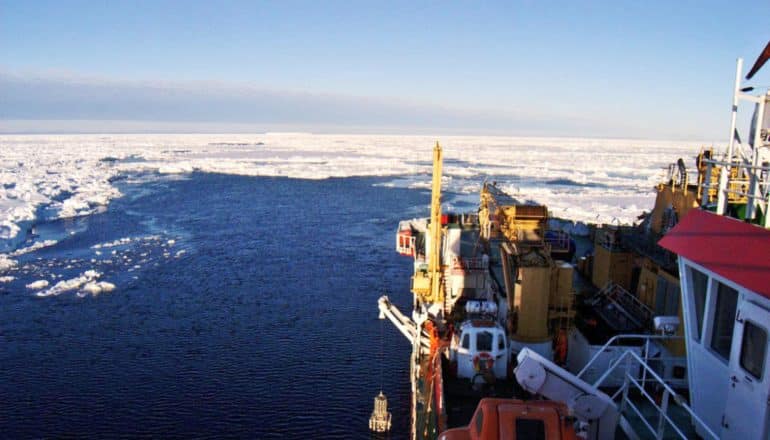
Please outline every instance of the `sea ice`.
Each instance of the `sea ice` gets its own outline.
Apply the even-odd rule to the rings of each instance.
[[[95,280],[102,275],[94,270],[87,270],[78,277],[67,280],[60,281],[51,288],[37,293],[36,296],[41,297],[55,296],[65,292],[78,289],[85,284]]]
[[[10,239],[14,237],[18,234],[20,230],[19,226],[7,219],[0,221],[0,239]],[[10,209],[9,209],[4,210],[9,213]],[[6,214],[10,217],[12,215]]]
[[[17,266],[17,262],[16,261],[9,258],[4,254],[0,254],[0,273],[7,271],[16,266]]]
[[[41,216],[45,220],[88,215],[104,210],[111,200],[121,195],[114,183],[116,177],[126,173],[188,173],[195,171],[254,176],[282,176],[307,179],[358,176],[380,176],[388,178],[382,185],[404,188],[430,189],[431,149],[437,138],[424,136],[364,135],[320,135],[295,133],[291,134],[221,135],[0,135],[0,243],[0,251],[11,251],[26,238],[28,229]],[[445,160],[443,183],[446,194],[476,194],[484,180],[495,181],[524,200],[547,204],[552,215],[578,222],[605,222],[632,223],[643,209],[651,208],[654,198],[653,185],[660,179],[666,166],[680,157],[691,158],[695,155],[694,142],[608,139],[458,136],[441,137]]]
[[[36,242],[31,245],[30,246],[18,249],[10,253],[9,256],[13,257],[17,257],[22,255],[36,251],[43,248],[52,246],[58,243],[56,240],[44,240],[42,241]]]
[[[90,282],[84,285],[82,289],[83,292],[89,293],[94,296],[103,293],[109,292],[115,289],[115,285],[108,282],[103,281],[99,282]]]
[[[43,280],[38,280],[28,284],[26,286],[27,289],[37,290],[42,289],[46,287],[48,287],[49,283],[48,280],[47,280],[41,279]]]
[[[125,238],[118,239],[111,242],[97,244],[90,247],[93,249],[97,249],[108,248],[124,245],[131,243],[132,239],[131,237],[123,237]]]

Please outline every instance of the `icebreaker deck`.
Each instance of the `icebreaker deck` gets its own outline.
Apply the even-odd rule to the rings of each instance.
[[[550,217],[547,206],[521,202],[491,182],[482,185],[477,212],[444,214],[441,209],[442,151],[438,143],[433,151],[431,218],[401,221],[396,236],[396,251],[413,259],[412,306],[407,315],[397,310],[385,296],[379,302],[381,317],[390,319],[411,343],[411,439],[581,438],[594,439],[621,438],[766,438],[770,433],[770,324],[770,165],[770,106],[770,92],[757,96],[746,95],[740,86],[741,61],[736,72],[735,101],[746,100],[757,104],[750,149],[734,145],[734,137],[720,160],[711,148],[700,151],[696,159],[697,174],[690,177],[682,159],[671,165],[667,178],[656,187],[656,205],[634,225],[574,225]],[[570,234],[576,231],[588,232],[583,237]]]

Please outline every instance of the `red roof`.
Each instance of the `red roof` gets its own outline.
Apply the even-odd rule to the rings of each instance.
[[[679,223],[660,240],[659,245],[706,268],[711,271],[737,284],[770,299],[770,230],[732,218],[718,215],[699,209],[692,209]]]

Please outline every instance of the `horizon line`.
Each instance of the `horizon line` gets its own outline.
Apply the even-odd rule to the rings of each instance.
[[[407,129],[399,127],[375,126],[363,126],[352,128],[348,126],[304,127],[288,123],[286,129],[281,128],[257,130],[251,128],[254,124],[223,123],[212,121],[204,122],[174,121],[117,120],[73,119],[0,119],[0,136],[82,135],[283,135],[354,136],[404,136],[427,137],[475,137],[528,138],[583,139],[623,140],[674,142],[686,142],[715,145],[724,142],[712,139],[676,138],[653,136],[622,136],[581,134],[571,136],[562,134],[525,133],[500,130],[459,130],[455,128],[440,128],[436,127]],[[110,128],[103,130],[92,128],[67,129],[38,127],[5,129],[4,124],[55,123],[84,123],[142,125],[169,124],[169,127],[143,127]],[[208,129],[180,129],[173,125],[217,125],[221,128],[212,127]],[[222,129],[222,125],[230,128]]]

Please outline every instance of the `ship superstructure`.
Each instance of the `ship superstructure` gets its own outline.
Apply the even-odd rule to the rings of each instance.
[[[548,207],[531,203],[521,203],[492,183],[484,183],[476,213],[441,213],[442,151],[438,143],[433,150],[431,218],[401,221],[396,237],[396,251],[413,259],[413,305],[409,317],[397,309],[386,296],[379,299],[380,316],[389,318],[413,345],[410,359],[412,438],[506,438],[489,436],[490,432],[503,432],[502,422],[528,431],[536,439],[541,433],[560,433],[558,438],[766,438],[769,433],[767,402],[770,401],[770,94],[748,96],[740,81],[741,61],[737,68],[732,133],[739,99],[757,104],[748,146],[737,145],[733,135],[725,154],[718,159],[713,149],[703,149],[696,159],[697,175],[691,177],[681,159],[669,169],[669,177],[656,188],[656,206],[637,226],[591,225],[588,237],[572,236],[549,226]],[[558,422],[536,421],[529,414],[561,414]],[[484,416],[505,408],[507,416]],[[496,431],[483,423],[501,423]]]

